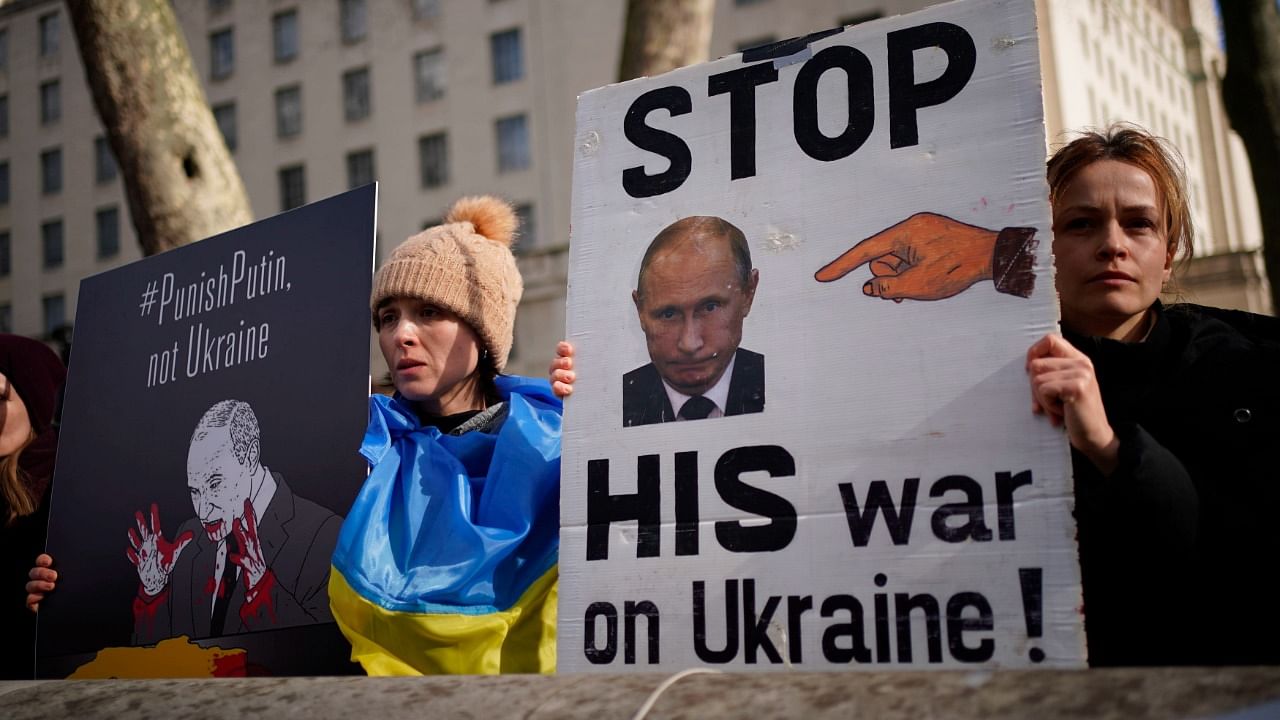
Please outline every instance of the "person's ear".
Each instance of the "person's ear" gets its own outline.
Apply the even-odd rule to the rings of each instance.
[[[250,442],[246,459],[246,466],[252,469],[257,469],[260,465],[260,442],[256,439]]]
[[[746,316],[750,311],[754,300],[754,296],[759,283],[759,274],[758,269],[753,268],[750,273],[749,280],[745,289],[746,299],[743,315]]]
[[[1173,243],[1169,243],[1166,254],[1166,262],[1165,260],[1162,276],[1163,282],[1167,283],[1171,277],[1175,255],[1176,255],[1176,245]]]
[[[638,290],[633,290],[632,295],[633,304],[635,305],[638,314],[642,314],[641,311],[642,302]]]

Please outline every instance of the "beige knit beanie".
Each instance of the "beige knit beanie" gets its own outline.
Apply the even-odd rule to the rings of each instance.
[[[370,305],[376,329],[378,304],[390,297],[418,298],[455,313],[476,332],[498,371],[504,370],[512,344],[514,319],[523,288],[522,280],[510,247],[518,225],[516,214],[508,203],[491,195],[460,198],[448,211],[444,224],[429,228],[409,238],[396,248],[375,277]]]

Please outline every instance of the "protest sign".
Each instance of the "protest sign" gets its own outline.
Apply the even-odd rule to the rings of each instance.
[[[214,674],[313,674],[349,671],[348,648],[331,619],[327,594],[330,559],[339,527],[365,476],[365,464],[357,453],[367,415],[370,282],[375,226],[376,186],[370,185],[82,281],[52,499],[48,548],[59,572],[58,589],[42,604],[37,635],[39,676],[114,677]]]
[[[701,664],[735,670],[1083,666],[1084,649],[1068,448],[1063,433],[1033,414],[1024,363],[1028,347],[1056,326],[1037,39],[1033,0],[973,0],[788,41],[674,72],[591,91],[580,97],[577,119],[568,333],[577,348],[575,394],[567,406],[563,455],[558,663],[561,671],[672,670]]]

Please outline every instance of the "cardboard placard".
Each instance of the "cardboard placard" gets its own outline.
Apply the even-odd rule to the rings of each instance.
[[[703,664],[737,670],[1083,666],[1084,650],[1068,447],[1063,434],[1033,412],[1024,365],[1028,347],[1056,326],[1037,39],[1033,0],[970,0],[791,41],[581,95],[577,116],[568,333],[577,348],[575,394],[567,405],[564,443],[558,660],[561,671],[671,670]]]
[[[37,640],[40,677],[114,677],[259,674],[319,674],[351,671],[347,646],[331,619],[326,591],[330,560],[339,527],[367,472],[358,450],[367,416],[369,299],[378,188],[372,184],[85,280],[81,286],[51,510],[48,551],[55,559],[60,584],[41,606]]]

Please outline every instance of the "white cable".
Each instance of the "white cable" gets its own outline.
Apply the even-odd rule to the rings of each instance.
[[[720,670],[708,668],[688,668],[672,675],[662,682],[648,697],[632,717],[631,720],[643,720],[647,715],[658,699],[666,690],[680,680],[688,676],[698,674],[721,674]]]

